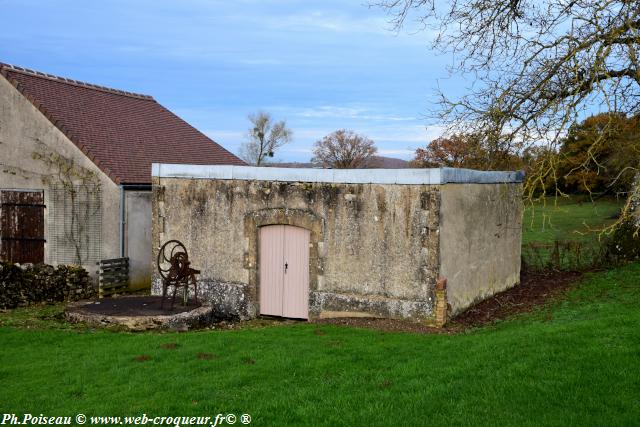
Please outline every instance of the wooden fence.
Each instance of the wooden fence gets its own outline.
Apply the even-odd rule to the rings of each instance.
[[[129,282],[129,259],[125,257],[126,258],[119,258],[102,260],[97,263],[99,267],[98,276],[99,274],[99,297],[102,298],[124,293],[128,290]]]
[[[605,249],[599,242],[587,241],[562,241],[556,240],[552,242],[533,242],[522,244],[522,256],[523,266],[536,270],[548,269],[548,268],[564,270],[580,270],[590,268],[597,267],[603,262],[605,254]]]

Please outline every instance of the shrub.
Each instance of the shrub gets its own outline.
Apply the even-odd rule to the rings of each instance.
[[[606,253],[612,262],[628,261],[640,260],[640,235],[636,234],[636,226],[628,221],[620,225],[605,242]]]

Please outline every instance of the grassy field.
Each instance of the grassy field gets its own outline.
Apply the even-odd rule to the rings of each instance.
[[[523,222],[523,243],[538,242],[549,242],[555,240],[568,240],[589,241],[597,238],[601,228],[614,222],[614,216],[624,204],[624,200],[604,199],[593,201],[584,200],[583,198],[574,197],[569,199],[563,198],[557,200],[549,199],[545,204],[537,203],[532,206],[526,206]]]
[[[595,201],[585,200],[583,196],[574,198],[550,199],[545,203],[537,203],[532,206],[526,206],[523,221],[523,257],[527,263],[540,267],[545,266],[550,260],[555,249],[555,241],[559,242],[559,247],[555,262],[566,268],[588,267],[599,254],[600,248],[606,236],[601,233],[602,229],[615,222],[615,216],[624,204],[624,200],[606,199],[600,199]]]
[[[0,313],[0,409],[4,412],[55,415],[93,415],[208,416],[220,413],[251,414],[254,425],[582,425],[633,425],[640,417],[640,262],[613,271],[591,274],[565,297],[533,313],[522,315],[490,326],[454,335],[422,335],[384,332],[304,323],[262,328],[250,326],[239,330],[136,334],[71,327],[60,320],[58,307]],[[176,348],[162,347],[174,343]]]

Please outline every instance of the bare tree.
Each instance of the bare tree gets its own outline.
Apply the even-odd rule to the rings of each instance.
[[[640,113],[640,3],[636,0],[458,0],[450,2],[431,0],[374,0],[374,4],[387,10],[396,29],[414,18],[426,28],[436,31],[432,47],[443,52],[452,53],[456,61],[450,72],[470,77],[475,82],[464,96],[455,99],[439,92],[439,104],[431,116],[447,124],[449,133],[480,134],[493,143],[516,152],[535,144],[547,144],[549,153],[557,153],[562,138],[572,124],[588,115],[601,111],[623,113],[631,116]],[[530,199],[541,190],[542,177],[558,178],[554,166],[558,162],[553,159],[545,159],[526,180],[525,192]],[[627,216],[632,210],[629,202],[623,212]],[[585,166],[594,159],[590,155]],[[635,198],[640,190],[635,186]],[[601,141],[594,141],[594,149]]]
[[[315,143],[313,152],[314,156],[311,162],[327,167],[343,169],[352,168],[363,168],[368,166],[372,158],[377,151],[373,141],[365,136],[357,134],[350,130],[341,129],[333,132]]]
[[[264,164],[267,157],[273,157],[276,150],[282,146],[290,142],[292,138],[292,131],[286,125],[286,121],[279,121],[274,123],[269,113],[261,111],[255,114],[250,114],[248,118],[252,125],[248,133],[248,141],[242,144],[240,151],[240,156],[248,163],[260,166]]]

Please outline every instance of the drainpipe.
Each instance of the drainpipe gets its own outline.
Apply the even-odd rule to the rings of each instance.
[[[120,258],[123,258],[125,255],[125,192],[124,185],[120,185]]]

